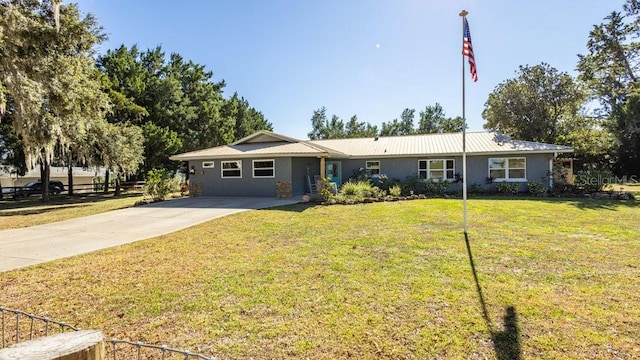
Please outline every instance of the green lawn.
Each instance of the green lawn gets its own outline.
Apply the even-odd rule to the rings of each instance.
[[[514,358],[601,359],[640,359],[640,202],[610,202],[589,200],[513,199],[470,199],[469,249],[462,233],[461,200],[436,199],[344,206],[299,205],[237,214],[165,236],[91,254],[0,274],[0,305],[46,316],[82,327],[100,329],[108,336],[189,349],[224,359],[312,358],[397,359],[510,359]]]

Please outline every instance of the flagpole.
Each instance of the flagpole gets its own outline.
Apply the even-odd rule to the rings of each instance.
[[[463,121],[462,138],[462,151],[463,149],[462,157],[463,175],[462,173],[463,181],[463,224],[465,238],[466,238],[468,229],[467,214],[467,177],[466,154],[466,129],[465,96],[465,58],[464,49],[463,47],[462,56],[462,117]],[[464,22],[465,18],[468,13],[466,10],[462,10],[459,14],[462,18],[462,29],[463,45],[464,43]]]

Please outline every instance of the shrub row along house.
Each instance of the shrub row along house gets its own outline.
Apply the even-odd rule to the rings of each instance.
[[[263,130],[227,145],[175,155],[170,159],[188,162],[190,171],[190,192],[192,196],[218,196],[287,197],[313,193],[318,179],[327,178],[338,187],[356,173],[363,172],[374,178],[383,175],[389,178],[402,180],[413,175],[420,179],[451,182],[449,191],[461,190],[462,158],[462,133],[437,134],[347,139],[315,140],[301,140]],[[569,147],[550,144],[513,140],[506,136],[495,132],[467,132],[466,137],[467,161],[467,183],[493,191],[497,182],[505,181],[519,183],[522,191],[526,190],[526,181],[543,181],[551,187],[554,159],[560,154],[574,151]]]

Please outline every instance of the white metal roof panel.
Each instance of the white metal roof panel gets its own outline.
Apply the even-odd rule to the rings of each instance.
[[[355,157],[382,156],[440,155],[449,155],[462,154],[462,133],[451,133],[447,134],[433,134],[369,138],[317,140],[309,143],[321,145]],[[512,152],[568,152],[573,151],[570,147],[532,142],[512,140],[504,135],[491,132],[467,132],[466,137],[466,153],[473,154],[505,153]]]
[[[216,147],[172,156],[171,160],[189,160],[227,158],[240,158],[274,156],[327,156],[341,158],[384,157],[398,157],[442,155],[462,155],[462,133],[432,134],[367,138],[345,139],[313,140],[303,141],[275,134],[266,131],[262,131],[229,145]],[[572,147],[525,141],[513,140],[506,136],[493,132],[466,132],[466,150],[469,155],[476,155],[508,153],[552,153],[573,152]],[[276,141],[267,142],[268,138]]]

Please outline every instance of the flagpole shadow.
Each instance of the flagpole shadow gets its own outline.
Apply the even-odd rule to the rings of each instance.
[[[473,276],[474,279],[484,321],[490,334],[496,356],[500,360],[520,360],[521,356],[520,333],[516,310],[514,306],[510,306],[506,307],[506,312],[503,318],[503,330],[499,331],[495,329],[490,319],[483,291],[479,281],[471,248],[468,233],[464,233],[466,247]]]

